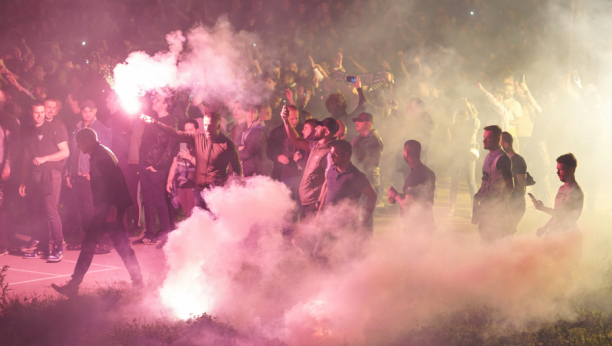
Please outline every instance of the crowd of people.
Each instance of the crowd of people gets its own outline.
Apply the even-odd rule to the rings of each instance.
[[[85,129],[95,130],[96,142],[110,149],[132,202],[121,206],[121,221],[112,224],[135,234],[143,224],[146,232],[133,245],[155,244],[161,249],[178,219],[179,209],[188,217],[196,207],[207,209],[204,190],[260,174],[285,183],[299,206],[294,222],[318,215],[326,207],[349,200],[361,206],[359,221],[366,232],[372,232],[374,208],[398,203],[408,231],[435,231],[433,212],[436,177],[450,177],[449,216],[454,216],[460,181],[465,180],[474,205],[472,221],[478,224],[483,242],[490,243],[515,233],[526,208],[527,187],[541,199],[533,203],[556,218],[544,228],[572,229],[582,209],[583,193],[573,178],[577,160],[571,155],[558,157],[557,172],[565,184],[555,200],[555,210],[543,206],[553,200],[552,159],[571,149],[589,166],[602,157],[608,123],[593,83],[583,85],[576,71],[544,77],[525,67],[528,56],[538,56],[555,42],[547,41],[543,9],[530,1],[417,1],[409,5],[397,0],[240,1],[98,1],[89,5],[73,0],[40,0],[21,7],[16,1],[1,5],[0,113],[3,204],[0,211],[0,254],[7,254],[13,233],[30,227],[33,240],[20,247],[25,257],[61,261],[64,250],[86,249],[100,253],[108,252],[113,242],[130,259],[123,238],[101,236],[95,250],[88,229],[101,227],[89,150],[83,150],[77,136]],[[122,62],[132,50],[158,51],[165,49],[164,34],[176,29],[188,30],[197,22],[211,26],[224,16],[236,30],[256,31],[263,43],[250,49],[250,58],[245,61],[252,82],[266,86],[259,103],[228,98],[195,102],[185,93],[158,92],[146,94],[142,120],[123,111],[119,97],[109,85],[110,67]],[[593,207],[599,179],[598,170],[588,170],[585,181],[587,205]],[[296,228],[287,225],[282,234],[290,239]],[[569,208],[575,218],[554,211]],[[553,134],[564,134],[561,142]],[[401,192],[392,186],[403,184]]]

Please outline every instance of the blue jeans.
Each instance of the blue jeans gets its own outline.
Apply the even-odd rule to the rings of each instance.
[[[140,165],[140,180],[142,197],[144,208],[146,228],[144,236],[152,240],[155,236],[155,215],[158,215],[160,226],[160,233],[166,233],[171,231],[168,207],[166,201],[166,185],[167,171],[152,172],[151,170],[147,170],[145,166]]]

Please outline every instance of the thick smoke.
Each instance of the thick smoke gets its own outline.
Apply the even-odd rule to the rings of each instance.
[[[564,237],[546,240],[524,237],[490,247],[481,247],[474,237],[457,236],[445,229],[439,229],[432,237],[402,232],[399,225],[366,241],[349,221],[356,214],[354,206],[345,205],[330,209],[313,224],[312,220],[301,225],[298,238],[329,232],[330,236],[324,252],[325,261],[314,261],[282,240],[281,228],[287,221],[288,213],[295,207],[284,184],[260,177],[247,180],[246,186],[235,185],[211,190],[206,197],[212,213],[198,211],[171,234],[166,248],[169,270],[160,292],[162,302],[178,319],[206,313],[215,315],[244,333],[255,332],[279,339],[291,345],[334,344],[375,344],[399,338],[406,331],[430,323],[445,312],[469,304],[486,305],[504,313],[509,327],[572,315],[565,299],[571,288],[567,281],[567,261],[573,259],[576,239]],[[304,241],[300,246],[307,255],[310,248]]]
[[[249,49],[258,42],[257,35],[243,31],[235,33],[226,18],[222,17],[213,28],[198,25],[184,34],[178,30],[165,36],[170,49],[151,56],[142,51],[131,53],[124,63],[116,66],[114,70],[114,87],[127,110],[135,113],[138,109],[138,98],[149,92],[166,92],[189,90],[196,102],[213,100],[240,99],[250,102],[258,102],[263,95],[257,92],[259,86],[248,83]]]

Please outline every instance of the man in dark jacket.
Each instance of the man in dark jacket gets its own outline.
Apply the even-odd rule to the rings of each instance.
[[[267,136],[263,125],[259,118],[259,107],[251,105],[245,113],[246,121],[240,140],[238,149],[242,165],[243,176],[247,177],[255,175],[270,175],[272,163],[266,158],[266,152]]]
[[[118,253],[124,262],[132,280],[134,287],[142,289],[143,281],[140,266],[133,250],[130,245],[126,230],[123,226],[122,219],[126,209],[132,203],[124,176],[118,165],[117,159],[111,151],[99,143],[95,131],[90,128],[85,128],[77,133],[76,140],[78,147],[82,152],[90,155],[90,168],[91,184],[94,206],[94,216],[87,230],[80,254],[71,280],[65,286],[51,285],[55,290],[64,295],[70,297],[77,296],[78,288],[91,264],[95,251],[96,246],[105,233],[110,232],[111,238]]]
[[[146,229],[143,237],[132,243],[136,245],[142,244],[149,245],[156,243],[155,226],[155,214],[157,210],[160,226],[160,241],[164,240],[167,233],[171,231],[168,206],[166,199],[166,184],[168,173],[174,157],[178,152],[178,144],[172,137],[155,127],[150,126],[145,128],[139,153],[140,169],[140,182],[144,208]],[[175,119],[168,112],[168,103],[162,95],[157,95],[153,100],[152,109],[157,116],[157,121],[172,127],[175,125]]]
[[[141,115],[140,120],[146,123],[156,125],[151,127],[155,127],[166,134],[173,137],[177,140],[194,146],[195,150],[195,157],[193,160],[196,166],[195,179],[196,188],[194,194],[196,205],[201,208],[208,209],[203,198],[203,191],[214,186],[222,186],[228,181],[229,167],[238,180],[242,175],[242,171],[238,154],[237,149],[233,142],[224,135],[220,133],[220,116],[216,113],[206,113],[203,119],[203,128],[204,132],[194,133],[190,133],[179,131],[158,121],[146,115]]]

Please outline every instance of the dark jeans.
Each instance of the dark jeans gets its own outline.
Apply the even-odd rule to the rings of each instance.
[[[155,236],[155,217],[156,211],[158,216],[160,225],[160,233],[168,233],[171,229],[168,207],[166,201],[166,182],[167,172],[163,171],[153,172],[140,165],[140,178],[142,198],[144,207],[146,228],[144,236],[152,240]]]
[[[26,185],[26,195],[30,197],[30,203],[37,236],[34,237],[39,240],[38,249],[40,251],[48,252],[51,239],[54,246],[61,246],[64,242],[62,227],[62,223],[58,212],[58,208],[62,179],[62,174],[57,170],[51,170],[48,174],[46,179],[44,172],[33,172],[31,181]]]
[[[202,195],[203,191],[196,188],[193,189],[193,190],[195,206],[205,210],[209,210],[205,201]]]
[[[137,190],[138,192],[139,174],[139,164],[130,164],[119,162],[119,166],[123,172],[133,204],[127,208],[126,216],[127,224],[127,228],[132,228],[137,227],[140,219],[140,207],[138,203],[138,197]]]
[[[78,216],[81,226],[79,229],[80,233],[80,241],[82,241],[84,235],[84,231],[88,229],[94,213],[93,199],[90,180],[89,180],[84,177],[75,177],[72,182],[74,201],[75,199],[75,206],[78,211]]]
[[[117,210],[117,221],[109,223],[106,219],[110,209],[110,205],[103,205],[95,208],[92,220],[86,232],[85,238],[83,241],[80,254],[75,267],[72,279],[75,283],[80,284],[89,268],[94,257],[96,246],[105,234],[109,233],[116,250],[122,259],[129,273],[133,283],[139,284],[143,281],[139,263],[132,248],[123,223],[123,218],[125,213],[125,209],[121,209]]]

